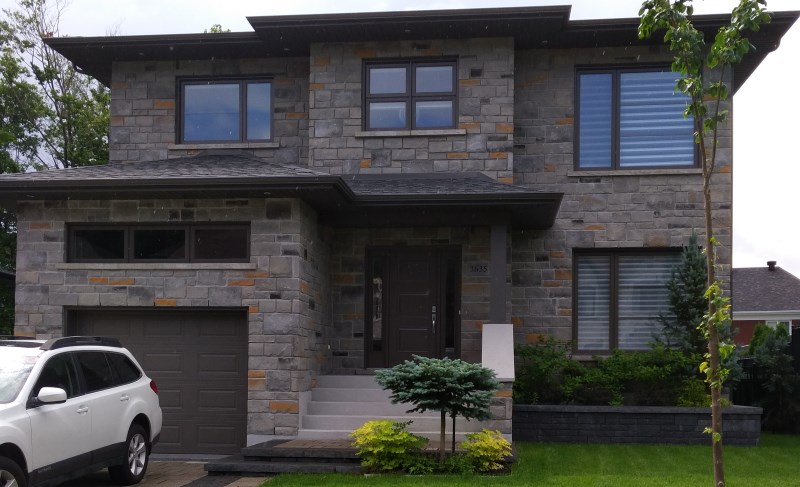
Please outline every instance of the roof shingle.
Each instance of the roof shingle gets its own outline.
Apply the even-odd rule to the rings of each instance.
[[[755,268],[732,268],[732,309],[737,312],[760,311],[800,311],[800,278],[776,266],[774,271],[770,271],[768,267],[759,267]]]

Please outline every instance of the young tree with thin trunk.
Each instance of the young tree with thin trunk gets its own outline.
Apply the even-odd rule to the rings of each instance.
[[[698,145],[702,168],[706,246],[705,244],[708,289],[705,294],[709,308],[700,325],[708,341],[707,360],[700,365],[711,390],[712,406],[711,428],[714,481],[715,487],[725,487],[723,454],[721,389],[727,373],[721,362],[734,346],[720,341],[720,331],[728,319],[729,304],[717,279],[715,265],[715,241],[712,215],[713,201],[711,183],[717,160],[718,128],[727,118],[727,111],[722,108],[722,101],[729,97],[730,92],[725,80],[732,65],[737,64],[754,47],[743,34],[749,31],[758,31],[761,25],[770,21],[765,0],[741,0],[732,12],[730,24],[720,27],[711,46],[706,45],[703,33],[697,30],[692,23],[693,8],[690,0],[645,0],[639,13],[640,19],[639,38],[648,38],[656,31],[665,30],[664,39],[675,57],[671,68],[683,76],[676,82],[676,88],[691,99],[684,114],[694,119],[695,141]]]

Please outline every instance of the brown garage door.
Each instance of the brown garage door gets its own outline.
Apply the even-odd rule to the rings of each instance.
[[[157,382],[163,415],[163,427],[160,443],[154,448],[157,453],[237,453],[246,443],[247,397],[247,317],[244,311],[193,310],[189,311],[109,310],[83,310],[72,312],[67,329],[67,334],[117,337],[132,352],[148,375]]]

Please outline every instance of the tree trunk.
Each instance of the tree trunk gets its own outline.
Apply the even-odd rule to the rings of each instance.
[[[446,425],[446,414],[444,410],[442,410],[441,413],[440,429],[439,450],[439,459],[442,463],[445,459],[445,455],[446,441],[445,437]]]
[[[714,479],[714,487],[725,487],[722,436],[722,425],[721,384],[720,379],[721,363],[719,343],[720,338],[716,324],[713,320],[709,320],[708,327],[708,341],[710,377],[711,407],[712,454]],[[706,245],[706,252],[708,281],[707,282],[709,288],[716,282],[715,255],[712,213],[712,197],[710,185],[711,173],[705,174],[710,169],[704,167],[704,183],[703,187],[706,233],[707,240]],[[709,298],[708,316],[713,316],[716,311],[714,300]]]

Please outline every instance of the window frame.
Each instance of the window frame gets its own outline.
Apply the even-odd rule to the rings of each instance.
[[[619,263],[620,257],[637,256],[669,256],[680,257],[682,249],[678,247],[664,247],[660,248],[625,248],[603,249],[573,249],[572,268],[573,281],[572,286],[572,351],[577,355],[608,355],[619,349]],[[580,349],[578,342],[579,278],[578,262],[580,257],[587,257],[590,256],[609,256],[610,273],[609,280],[609,349]],[[622,349],[626,350],[635,351],[630,349]],[[677,267],[680,262],[676,262]]]
[[[69,263],[133,263],[137,264],[160,263],[243,263],[250,262],[251,250],[251,225],[246,222],[227,222],[169,223],[158,223],[106,224],[92,224],[76,223],[68,224],[65,254]],[[195,257],[194,234],[194,229],[223,228],[245,230],[246,254],[244,258],[199,259]],[[171,230],[180,229],[184,230],[184,243],[186,251],[184,259],[134,259],[134,230],[143,230]],[[86,259],[78,258],[76,254],[75,235],[76,231],[89,230],[110,230],[108,229],[122,230],[124,234],[123,259]]]
[[[619,65],[587,66],[575,66],[574,93],[574,105],[575,109],[574,124],[575,129],[574,138],[574,161],[573,168],[577,171],[657,171],[667,169],[691,169],[699,167],[699,152],[698,145],[692,137],[692,148],[693,159],[691,164],[650,167],[646,166],[626,167],[620,167],[620,78],[622,73],[640,73],[655,72],[667,70],[672,71],[670,64],[654,63],[655,64]],[[580,96],[582,74],[612,74],[611,125],[611,167],[581,167],[580,142],[581,126],[580,128],[581,101]]]
[[[176,144],[231,144],[254,143],[265,143],[274,141],[274,81],[272,77],[254,76],[236,76],[234,77],[181,77],[177,79],[176,86],[178,105],[176,112]],[[209,140],[184,140],[185,112],[186,105],[185,96],[185,87],[195,85],[213,85],[216,84],[239,84],[239,111],[238,115],[240,132],[238,140],[221,139]],[[269,129],[270,137],[266,139],[247,139],[247,84],[253,82],[269,83],[270,87]]]
[[[403,130],[446,130],[458,128],[458,67],[457,58],[445,58],[413,58],[372,60],[364,61],[362,73],[363,99],[363,118],[362,126],[363,130],[373,132]],[[439,127],[426,127],[420,128],[416,127],[415,105],[416,101],[452,101],[452,125]],[[423,93],[419,94],[416,91],[416,85],[415,68],[420,66],[429,67],[440,67],[447,66],[452,68],[452,84],[450,92]],[[399,67],[406,67],[405,94],[390,93],[386,94],[370,94],[370,70],[374,68],[396,68]],[[379,102],[404,102],[407,110],[404,127],[388,128],[370,128],[370,105],[372,101]]]

